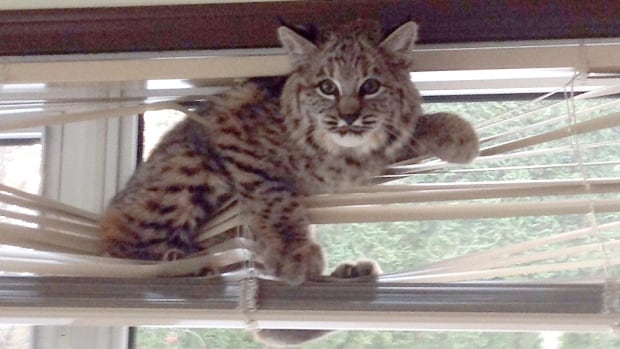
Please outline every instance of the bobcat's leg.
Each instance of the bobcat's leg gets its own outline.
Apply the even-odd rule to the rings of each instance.
[[[479,153],[479,141],[475,131],[469,123],[458,115],[450,113],[423,114],[417,122],[411,148],[417,150],[418,155],[422,155],[425,153],[436,156],[445,161],[455,163],[467,163],[472,161]]]
[[[259,243],[264,264],[268,272],[280,278],[285,282],[291,285],[297,285],[302,283],[306,280],[318,277],[323,273],[325,263],[321,247],[316,242],[305,214],[305,209],[297,195],[278,183],[264,182],[252,192],[244,196],[243,207],[247,225],[253,233],[255,240]]]
[[[138,168],[126,188],[115,196],[100,220],[101,246],[101,254],[123,258],[147,260],[176,260],[199,251],[202,247],[194,240],[200,233],[200,227],[232,196],[230,187],[222,173],[212,168],[190,145],[183,143],[176,143],[154,154],[151,159]]]

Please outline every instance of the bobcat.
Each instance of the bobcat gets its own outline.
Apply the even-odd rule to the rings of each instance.
[[[421,109],[421,97],[409,78],[412,63],[411,50],[417,37],[417,24],[408,22],[384,36],[378,23],[359,19],[309,38],[302,31],[283,26],[278,29],[278,37],[290,59],[293,72],[286,77],[253,78],[221,94],[209,97],[197,113],[207,122],[200,124],[187,118],[165,135],[147,161],[138,168],[126,187],[113,198],[101,222],[104,253],[117,257],[152,260],[177,259],[200,251],[201,247],[194,239],[219,207],[234,197],[238,199],[261,252],[266,271],[291,285],[297,285],[323,274],[325,265],[323,253],[310,230],[302,199],[306,195],[332,192],[367,183],[391,163],[421,155],[434,155],[449,162],[464,163],[471,161],[478,153],[478,139],[470,124],[457,115],[446,113],[424,115]],[[284,344],[302,342],[325,331],[263,330],[257,336],[265,340],[280,335]],[[375,275],[378,270],[371,261],[343,265],[334,275],[340,277]]]

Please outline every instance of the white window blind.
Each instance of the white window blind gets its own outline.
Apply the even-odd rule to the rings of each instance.
[[[381,225],[387,241],[392,230],[408,230],[412,241],[422,246],[422,239],[460,239],[458,250],[441,250],[441,243],[426,247],[438,249],[429,260],[404,259],[416,254],[414,249],[402,248],[402,267],[387,271],[376,283],[330,280],[289,289],[260,274],[260,255],[253,246],[250,227],[245,227],[234,200],[225,206],[199,237],[207,250],[179,261],[154,263],[97,257],[99,213],[1,185],[0,244],[13,246],[0,249],[0,271],[35,274],[35,278],[9,278],[1,285],[8,293],[43,288],[37,297],[2,299],[8,314],[91,324],[124,325],[208,325],[238,328],[253,320],[262,327],[317,328],[505,328],[563,330],[607,330],[613,326],[619,306],[617,284],[620,238],[620,155],[615,151],[620,134],[620,100],[615,95],[620,88],[611,56],[620,44],[579,42],[511,47],[421,48],[418,54],[420,69],[436,75],[411,75],[428,99],[425,111],[454,111],[474,123],[482,142],[481,156],[471,164],[455,166],[432,158],[413,159],[389,167],[376,184],[339,194],[314,196],[306,199],[310,221],[316,225],[322,239],[346,243],[348,233],[362,224]],[[0,130],[74,123],[137,115],[154,110],[176,110],[193,117],[190,100],[223,86],[151,91],[130,86],[126,93],[98,97],[96,104],[89,98],[100,90],[80,89],[84,94],[64,105],[48,103],[39,111],[32,111],[27,103],[9,102],[24,97],[17,91],[2,96],[8,101],[1,108],[14,114],[0,116]],[[149,78],[214,79],[276,74],[286,70],[269,56],[265,61],[276,62],[276,66],[259,64],[260,56],[240,56],[227,60],[219,55],[213,61],[196,57],[144,61],[148,64],[128,77],[137,81]],[[40,96],[64,97],[62,88],[53,84],[64,78],[59,72],[75,61],[8,63],[9,83],[53,83]],[[79,67],[102,67],[89,75],[82,75],[67,88],[75,92],[87,79],[113,81],[122,75],[111,68],[140,61],[106,60],[80,60]],[[155,277],[182,275],[206,265],[217,273],[210,280],[185,278],[165,279]],[[207,69],[181,69],[180,62]],[[462,95],[434,103],[438,96]],[[330,264],[338,264],[340,256],[331,256]],[[480,321],[471,321],[472,313],[480,314]],[[129,171],[118,177],[118,187]],[[447,75],[436,71],[460,70]],[[106,192],[95,199],[110,197]],[[489,221],[495,234],[489,234]]]

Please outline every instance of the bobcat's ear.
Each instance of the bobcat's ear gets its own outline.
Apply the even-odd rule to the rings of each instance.
[[[418,26],[414,21],[409,21],[400,26],[389,35],[380,43],[379,47],[391,52],[398,53],[406,53],[413,49],[414,44],[417,39]]]
[[[314,52],[317,48],[312,42],[306,39],[292,30],[285,26],[278,27],[278,38],[284,48],[287,52],[294,68],[301,64],[308,56]]]

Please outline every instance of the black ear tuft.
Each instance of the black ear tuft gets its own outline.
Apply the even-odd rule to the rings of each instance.
[[[279,24],[286,27],[290,29],[312,43],[317,44],[320,38],[320,32],[317,25],[313,23],[307,23],[299,25],[293,25],[285,21],[281,16],[277,16],[276,18]]]
[[[291,25],[286,22],[283,18],[282,16],[278,15],[276,16],[276,20],[280,26],[285,26],[291,28]]]

